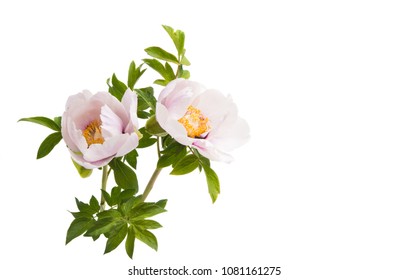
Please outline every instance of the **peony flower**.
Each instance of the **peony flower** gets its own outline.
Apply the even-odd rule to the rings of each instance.
[[[137,147],[139,139],[137,134],[138,124],[136,112],[137,112],[137,95],[128,89],[120,102],[110,94],[106,92],[99,92],[93,96],[88,90],[69,97],[62,119],[62,135],[74,161],[85,168],[89,169],[101,167],[106,165],[115,157],[120,157],[125,155]]]
[[[176,79],[168,84],[159,95],[158,101],[156,107],[156,118],[161,127],[177,141],[182,144],[196,148],[200,154],[212,160],[228,162],[233,161],[229,152],[247,142],[249,138],[249,126],[242,118],[238,117],[237,108],[230,97],[226,97],[218,91],[210,89],[206,89],[198,83],[183,79]]]

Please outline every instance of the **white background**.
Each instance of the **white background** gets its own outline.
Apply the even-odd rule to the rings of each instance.
[[[127,270],[134,266],[208,268],[220,270],[222,266],[282,266],[282,275],[275,279],[408,279],[408,184],[407,80],[408,68],[408,10],[402,1],[95,1],[2,1],[0,5],[0,52],[1,148],[0,229],[1,279],[181,279],[181,277],[127,277]],[[159,251],[155,252],[140,242],[136,243],[134,260],[127,257],[123,246],[104,256],[104,242],[80,238],[65,246],[65,233],[72,219],[67,210],[75,210],[74,196],[86,201],[93,194],[99,198],[100,176],[98,170],[89,180],[77,177],[65,147],[61,144],[45,159],[35,160],[38,145],[52,131],[33,124],[16,122],[19,118],[40,115],[52,117],[62,114],[67,97],[86,88],[94,92],[107,89],[104,81],[114,72],[125,81],[130,61],[145,58],[144,48],[155,44],[174,51],[161,23],[186,31],[187,55],[191,62],[191,79],[231,95],[251,127],[251,141],[234,153],[235,161],[231,164],[214,164],[222,184],[218,201],[213,206],[207,193],[204,175],[196,173],[181,177],[172,177],[163,172],[148,199],[168,198],[168,212],[157,217],[164,227],[155,231],[159,241]],[[141,151],[138,173],[141,188],[145,185],[155,165],[154,151]],[[141,80],[140,86],[148,86],[157,76],[152,71]],[[183,277],[187,279],[236,279],[218,274],[211,277]],[[237,279],[266,279],[270,277],[241,277]]]

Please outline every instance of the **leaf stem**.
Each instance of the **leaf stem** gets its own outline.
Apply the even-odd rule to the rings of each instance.
[[[142,202],[144,202],[147,197],[152,189],[154,185],[156,180],[160,173],[162,169],[163,168],[156,167],[156,168],[149,181],[143,193],[142,198]],[[161,155],[160,146],[160,142],[161,138],[159,137],[157,137],[157,142],[156,140],[157,146],[157,151],[158,157],[160,160]]]
[[[176,76],[175,74],[176,78],[181,78],[182,72],[183,68],[182,70],[182,66],[180,63],[177,67]]]
[[[160,173],[162,169],[162,168],[157,167],[151,177],[148,183],[142,196],[142,202],[144,202],[147,197],[152,189],[156,180]]]
[[[160,137],[157,137],[157,142],[156,140],[157,146],[157,150],[158,158],[160,159],[161,156],[160,151]]]
[[[107,180],[108,178],[109,173],[108,171],[108,167],[107,165],[103,167],[102,172],[103,170],[102,177],[101,199],[100,206],[100,212],[104,211],[105,209],[105,199],[102,191],[106,191]]]

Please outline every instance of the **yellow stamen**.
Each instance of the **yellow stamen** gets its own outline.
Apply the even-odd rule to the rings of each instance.
[[[84,129],[82,133],[88,145],[88,147],[93,144],[100,144],[104,143],[104,139],[102,135],[101,126],[101,121],[99,120],[95,120],[90,122],[86,128]]]
[[[207,132],[210,128],[208,124],[208,118],[203,115],[200,110],[190,105],[187,110],[187,111],[183,117],[178,120],[185,128],[188,136],[193,138],[200,137],[203,133]]]

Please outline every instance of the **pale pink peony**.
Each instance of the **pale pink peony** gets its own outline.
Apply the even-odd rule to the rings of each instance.
[[[156,118],[161,127],[177,141],[181,144],[194,147],[204,156],[212,160],[228,162],[233,161],[229,152],[247,142],[249,138],[249,126],[243,119],[238,116],[237,108],[230,97],[226,97],[218,91],[210,89],[206,89],[198,83],[183,79],[176,79],[168,84],[160,94],[156,107]]]
[[[137,113],[137,97],[135,93],[128,89],[120,102],[110,94],[106,92],[99,92],[93,95],[87,90],[69,97],[67,102],[65,111],[62,117],[62,135],[74,161],[88,169],[101,167],[106,165],[115,157],[120,157],[125,155],[137,147],[139,140],[137,133],[138,128]]]

